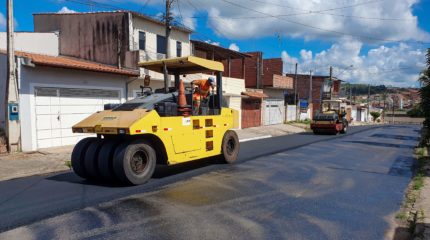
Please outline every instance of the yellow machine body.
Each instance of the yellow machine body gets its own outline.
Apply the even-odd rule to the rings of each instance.
[[[184,117],[180,116],[170,117],[160,117],[155,110],[148,111],[144,109],[137,109],[133,111],[127,112],[107,110],[96,113],[72,127],[74,133],[87,133],[98,134],[107,136],[118,135],[125,135],[144,138],[149,138],[150,135],[156,136],[163,142],[168,158],[168,164],[175,164],[208,157],[216,156],[221,154],[221,145],[223,137],[226,131],[232,128],[236,128],[238,124],[238,111],[227,108],[223,108],[220,115],[204,116],[196,116]]]

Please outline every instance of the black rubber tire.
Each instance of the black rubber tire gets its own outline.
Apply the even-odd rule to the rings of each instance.
[[[79,176],[86,179],[87,178],[87,174],[85,168],[84,162],[85,154],[89,146],[92,142],[97,140],[97,138],[93,137],[89,137],[91,138],[87,138],[83,139],[76,144],[72,152],[71,157],[71,163],[73,171]]]
[[[156,153],[149,141],[143,140],[136,140],[136,141],[129,143],[122,144],[118,146],[115,152],[113,160],[113,169],[116,176],[122,183],[136,185],[144,184],[146,182],[151,178],[154,172],[156,164]],[[131,165],[133,164],[135,154],[140,153],[145,155],[145,164],[141,172],[137,172],[133,170]]]
[[[313,130],[313,134],[316,135],[320,135],[320,132],[316,130]]]
[[[98,156],[101,148],[104,142],[105,141],[101,139],[97,139],[90,144],[85,154],[84,160],[84,164],[87,176],[88,179],[99,180],[100,178],[100,174],[98,168]]]
[[[339,132],[342,134],[346,134],[348,129],[348,126],[346,125],[344,125],[344,128]]]
[[[228,130],[224,135],[222,142],[221,150],[222,150],[221,160],[226,163],[232,164],[236,161],[240,150],[239,138],[236,132],[231,130]]]
[[[98,168],[100,175],[101,179],[107,181],[113,181],[117,180],[113,168],[113,160],[114,154],[116,149],[120,143],[120,141],[116,140],[105,140],[105,141],[101,148],[99,152],[98,159]]]

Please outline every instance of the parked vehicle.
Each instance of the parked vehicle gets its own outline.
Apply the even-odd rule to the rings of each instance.
[[[341,100],[323,100],[321,112],[315,115],[313,119],[311,124],[311,128],[315,134],[326,133],[336,134],[341,133],[346,133],[348,129],[348,122],[345,117],[346,115],[345,107],[341,107]]]

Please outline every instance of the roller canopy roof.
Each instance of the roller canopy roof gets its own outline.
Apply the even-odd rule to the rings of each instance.
[[[163,73],[164,64],[166,64],[169,74],[173,74],[177,73],[182,74],[189,74],[206,72],[211,71],[222,72],[224,71],[224,67],[222,63],[192,56],[187,56],[189,57],[184,57],[167,59],[152,61],[140,62],[138,65],[149,70],[154,71],[159,73]]]

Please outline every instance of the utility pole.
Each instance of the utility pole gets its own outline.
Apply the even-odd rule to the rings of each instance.
[[[368,90],[367,105],[367,119],[369,119],[370,111],[370,84],[368,84]]]
[[[297,77],[298,67],[298,63],[296,63],[295,66],[295,70],[294,85],[295,85],[294,88],[294,103],[297,107]]]
[[[169,59],[170,57],[170,48],[169,41],[171,29],[171,24],[170,26],[171,18],[171,13],[170,11],[171,5],[174,0],[166,0],[166,4],[165,21],[165,38],[166,40],[165,44],[166,54],[166,59]],[[168,93],[169,91],[170,83],[170,79],[168,74],[168,70],[166,65],[164,62],[164,68],[163,70],[164,74],[164,78],[165,92]]]
[[[166,26],[166,34],[165,32],[166,38],[166,58],[170,58],[170,46],[169,41],[171,29],[171,27],[170,23],[172,19],[171,18],[171,10],[170,12],[171,6],[174,0],[166,0],[166,18],[165,22]]]
[[[310,79],[309,88],[309,103],[313,102],[312,101],[312,91],[313,85],[312,80],[313,82],[312,70],[310,70],[310,77],[309,81]]]
[[[5,122],[5,131],[8,151],[10,152],[12,151],[11,146],[12,145],[11,138],[12,133],[10,130],[13,124],[13,123],[9,118],[10,112],[9,106],[9,102],[17,102],[18,98],[17,94],[16,75],[15,59],[14,44],[14,28],[13,5],[13,0],[7,0],[7,74],[7,78],[4,90],[5,92],[4,104],[5,114],[4,118]]]
[[[310,70],[310,75],[309,79],[310,83],[309,84],[309,92],[308,105],[310,110],[311,118],[312,120],[313,116],[313,104],[312,91],[313,83],[312,70]]]
[[[295,66],[295,70],[294,85],[295,85],[294,88],[294,104],[296,108],[296,120],[298,120],[298,112],[299,110],[297,104],[297,99],[298,101],[297,96],[298,92],[297,88],[298,84],[298,75],[297,77],[298,71],[298,63],[296,63]]]
[[[332,93],[333,79],[333,68],[334,67],[330,66],[330,76],[329,74],[330,78],[329,76],[330,80],[330,100],[332,97]]]

